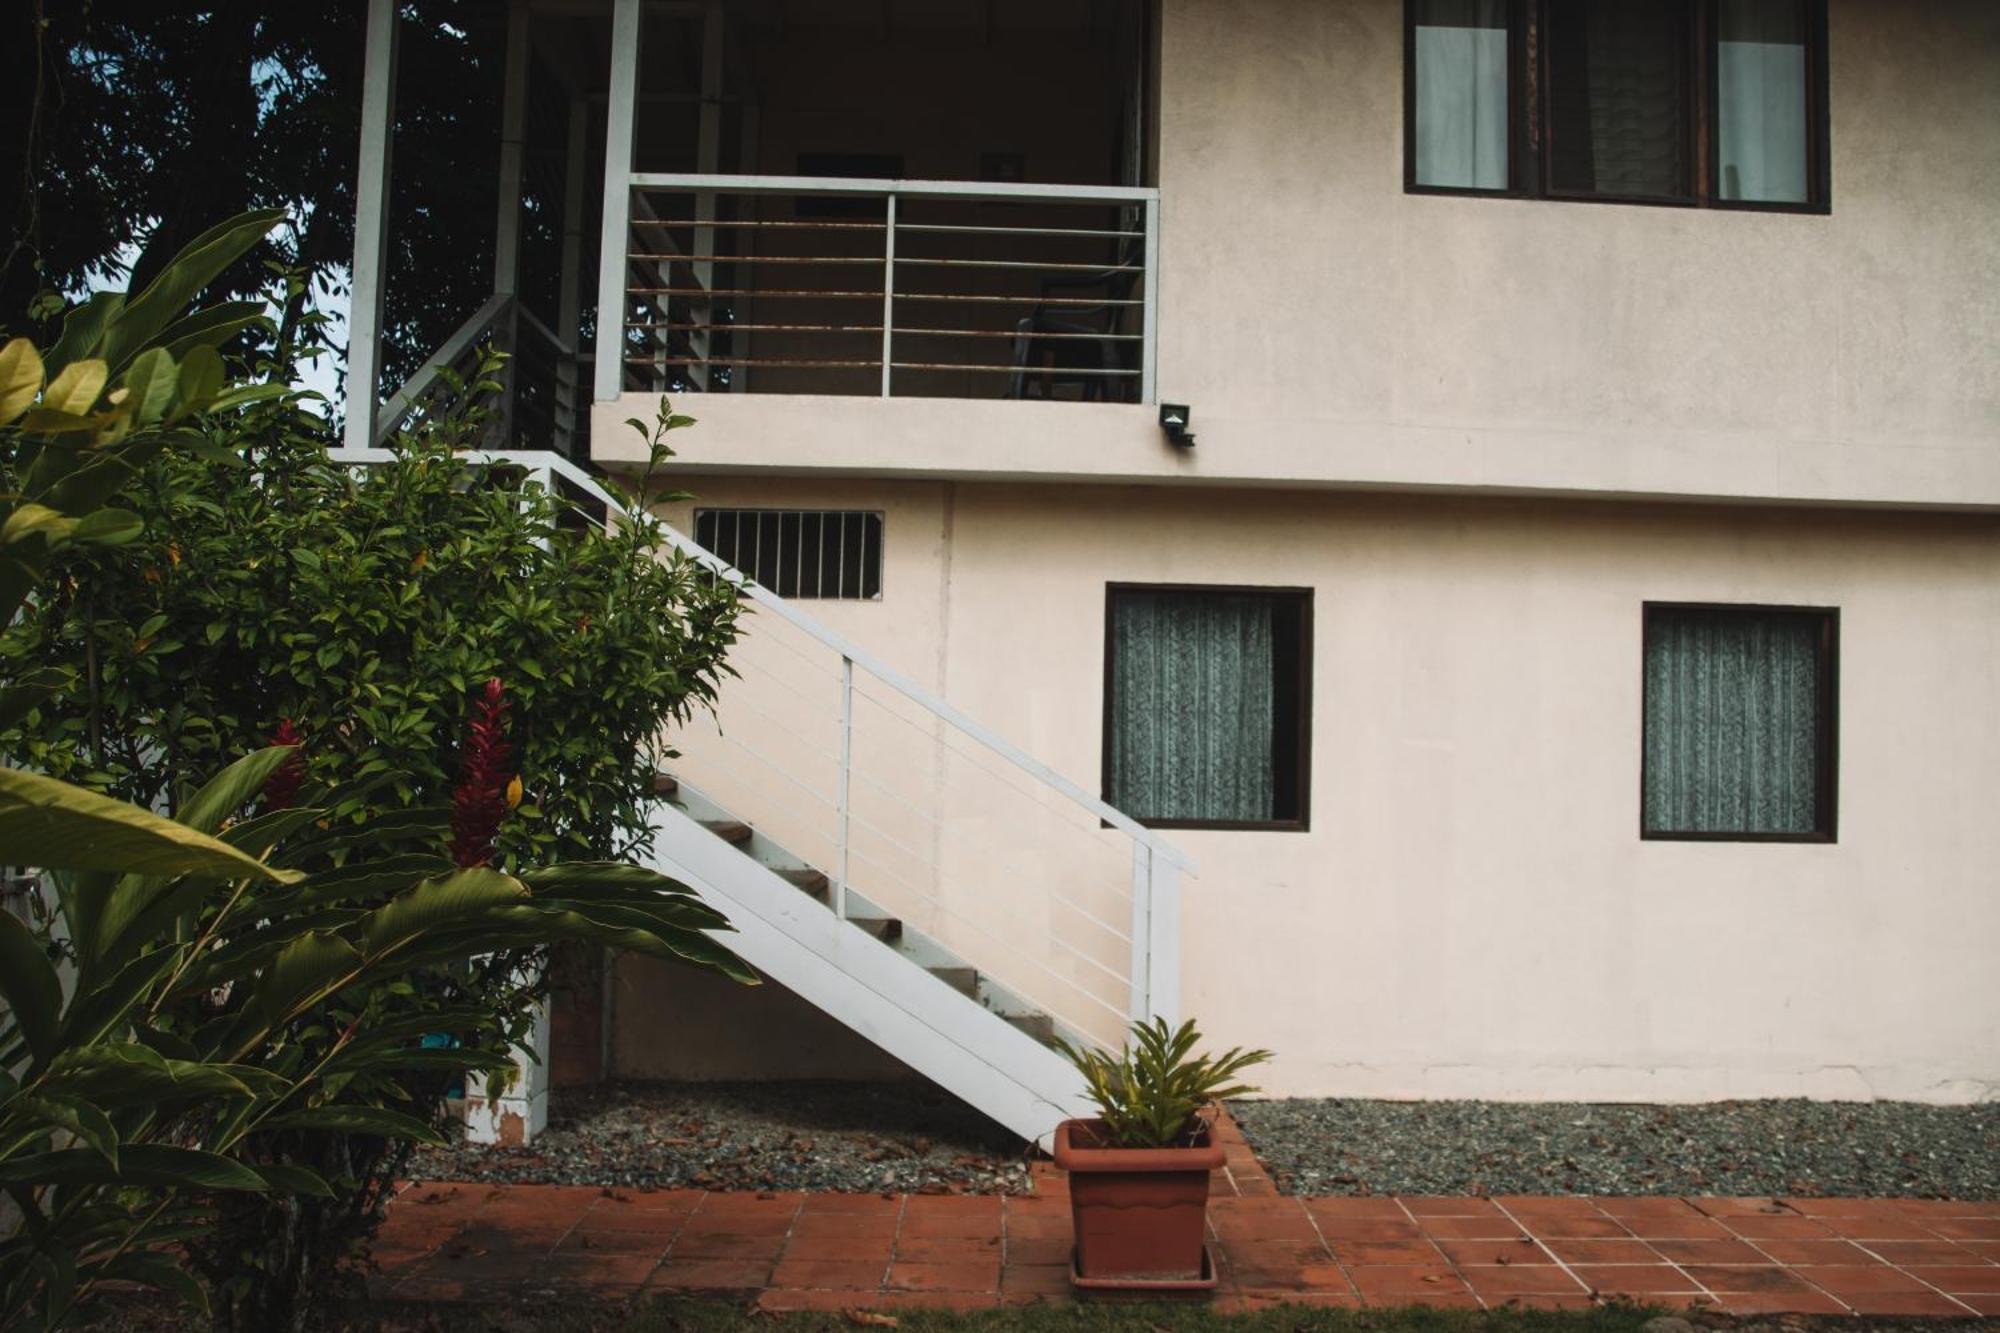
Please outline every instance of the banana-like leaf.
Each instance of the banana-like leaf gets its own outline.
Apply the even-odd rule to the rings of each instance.
[[[261,1130],[299,1129],[364,1134],[441,1146],[445,1141],[432,1127],[412,1116],[384,1107],[354,1104],[350,1105],[330,1105],[286,1113],[266,1118],[258,1125]]]
[[[78,520],[71,534],[71,540],[77,543],[104,546],[121,545],[136,539],[144,530],[143,521],[138,514],[128,510],[112,508],[100,508],[86,514]]]
[[[182,949],[162,946],[128,962],[107,980],[90,982],[75,995],[62,1021],[61,1040],[68,1047],[84,1046],[115,1034],[133,1022],[135,1005],[163,979],[182,955]]]
[[[211,1098],[249,1098],[255,1095],[238,1066],[173,1058],[135,1042],[103,1042],[93,1046],[66,1049],[51,1061],[37,1086],[46,1094],[80,1097],[108,1110],[151,1103],[183,1102]],[[252,1071],[252,1079],[262,1081],[262,1071]]]
[[[262,301],[239,300],[221,302],[192,312],[171,324],[157,335],[156,345],[182,362],[184,370],[189,358],[200,351],[214,356],[217,374],[211,383],[204,368],[192,385],[199,392],[190,392],[190,382],[183,373],[181,403],[174,413],[176,419],[189,409],[200,410],[220,389],[222,381],[220,357],[213,350],[264,316],[266,307]]]
[[[56,1054],[62,999],[59,976],[41,944],[25,924],[8,911],[0,910],[0,992],[38,1065]]]
[[[98,350],[106,327],[125,307],[125,293],[99,292],[83,304],[72,309],[65,319],[62,333],[56,345],[47,356],[47,373],[56,374],[73,362]]]
[[[35,400],[42,386],[44,375],[41,357],[31,342],[25,337],[14,337],[0,348],[0,426],[10,424],[23,414]]]
[[[176,414],[204,405],[221,391],[226,372],[221,356],[212,345],[202,342],[183,347],[183,339],[167,343],[168,350],[180,360],[178,395],[180,406]],[[212,315],[226,307],[217,307],[207,312],[199,312],[183,321],[183,325],[199,321],[204,314]],[[262,303],[242,303],[256,306],[251,315],[261,312]],[[165,335],[171,339],[182,325],[177,325]],[[237,330],[232,327],[227,333],[232,334]]]
[[[301,1166],[277,1164],[249,1164],[251,1169],[263,1178],[274,1192],[320,1198],[335,1198],[337,1193],[319,1172]]]
[[[114,1171],[118,1168],[119,1157],[119,1135],[103,1109],[82,1098],[69,1096],[29,1094],[14,1098],[6,1107],[9,1120],[30,1116],[63,1129],[100,1154]]]
[[[688,885],[647,867],[619,862],[565,862],[554,865],[523,871],[520,877],[540,898],[582,888],[603,888],[692,895],[696,892]]]
[[[115,371],[157,338],[204,288],[288,216],[286,209],[252,210],[215,226],[191,241],[161,269],[153,282],[110,321],[104,333],[102,355]]]
[[[0,767],[0,861],[55,869],[104,871],[153,875],[195,874],[291,882],[297,873],[276,870],[221,842],[143,809],[40,775]]]
[[[211,1312],[207,1290],[181,1263],[172,1253],[164,1250],[127,1250],[94,1267],[91,1276],[97,1280],[131,1283],[168,1292],[198,1311],[205,1319]],[[166,1239],[156,1231],[150,1234],[157,1240]]]
[[[417,882],[450,873],[453,864],[446,857],[430,854],[402,854],[363,861],[346,867],[314,874],[288,889],[285,901],[292,911],[376,897],[405,890]]]
[[[366,953],[373,958],[437,927],[484,915],[493,909],[528,899],[530,891],[516,878],[484,866],[460,870],[442,879],[424,881],[368,915],[360,925]]]
[[[250,1006],[266,1025],[276,1025],[289,1018],[297,1008],[336,987],[362,966],[362,956],[346,939],[329,931],[312,931],[296,938],[279,952],[257,985],[254,1003]]]
[[[252,752],[235,761],[209,780],[177,813],[177,821],[203,834],[214,834],[223,821],[260,792],[272,776],[299,748],[294,745],[276,745]]]
[[[4,524],[0,524],[0,544],[11,545],[39,537],[52,543],[68,539],[78,520],[49,506],[34,502],[17,505],[7,516]]]
[[[263,857],[286,838],[324,816],[326,810],[316,807],[291,807],[267,812],[235,824],[217,834],[221,840],[253,856]]]
[[[23,1156],[0,1163],[0,1185],[36,1188],[54,1185],[99,1184],[103,1185],[181,1187],[198,1189],[263,1192],[269,1188],[265,1180],[247,1166],[219,1153],[162,1144],[127,1144],[120,1150],[118,1166],[114,1169],[93,1149],[73,1148]]]

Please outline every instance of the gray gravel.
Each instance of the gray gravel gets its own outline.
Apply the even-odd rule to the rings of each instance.
[[[1294,1099],[1235,1102],[1230,1109],[1282,1191],[1304,1194],[1433,1193],[1821,1195],[2000,1198],[2000,1105],[1945,1107],[1905,1103],[1834,1103],[1782,1100],[1679,1105],[1379,1101]]]
[[[943,1193],[1015,1193],[1028,1189],[1026,1147],[1011,1133],[931,1085],[917,1083],[771,1082],[698,1084],[616,1084],[597,1089],[562,1089],[553,1096],[550,1129],[528,1148],[457,1147],[420,1150],[410,1171],[416,1179],[730,1189]]]

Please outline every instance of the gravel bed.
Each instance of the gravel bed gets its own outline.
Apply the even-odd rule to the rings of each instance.
[[[1007,1130],[926,1083],[760,1082],[696,1084],[616,1084],[594,1089],[564,1089],[554,1094],[549,1130],[525,1149],[466,1145],[420,1150],[410,1169],[414,1179],[725,1189],[794,1189],[849,1192],[1018,1193],[1028,1190],[1027,1147]]]
[[[1246,1137],[1284,1192],[1306,1194],[1654,1194],[1903,1196],[2000,1199],[2000,1105],[1938,1106],[1908,1103],[1832,1103],[1797,1100],[1743,1101],[1691,1105],[1451,1102],[1290,1099],[1234,1102],[1231,1108]]]

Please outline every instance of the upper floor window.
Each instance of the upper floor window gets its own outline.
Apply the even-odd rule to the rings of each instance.
[[[1406,186],[1413,191],[1473,192],[1512,196],[1812,211],[1827,208],[1824,0],[1406,0]]]

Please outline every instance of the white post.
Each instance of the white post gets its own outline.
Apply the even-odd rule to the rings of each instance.
[[[359,168],[355,198],[355,250],[352,268],[346,408],[343,442],[347,448],[373,448],[380,389],[380,341],[395,94],[398,28],[395,0],[369,0],[365,47]]]
[[[1181,958],[1181,934],[1180,869],[1166,857],[1150,856],[1152,885],[1149,921],[1149,1016],[1163,1019],[1171,1026],[1181,1022],[1180,974]]]
[[[566,144],[567,166],[564,206],[564,228],[556,331],[564,346],[557,352],[560,359],[557,378],[556,441],[559,452],[573,456],[579,416],[586,408],[580,400],[581,386],[576,353],[580,340],[581,273],[588,103],[578,98],[570,102]]]
[[[845,919],[845,897],[849,871],[849,849],[853,703],[853,659],[843,654],[841,677],[841,754],[837,798],[837,877],[833,886],[832,905],[837,917]]]
[[[1159,226],[1160,222],[1160,201],[1156,192],[1146,200],[1143,244],[1144,268],[1142,287],[1144,302],[1142,313],[1142,403],[1151,404],[1157,400],[1158,323],[1160,260]]]
[[[636,102],[638,85],[642,0],[614,0],[611,27],[611,65],[608,98],[594,388],[597,402],[615,401],[622,389],[624,364],[627,251]]]
[[[529,53],[527,0],[511,0],[508,17],[499,168],[498,212],[495,239],[494,292],[504,294],[518,292],[519,248]]]
[[[886,228],[881,360],[881,396],[890,397],[892,390],[893,296],[896,246],[897,208],[897,195],[892,192],[886,196]]]
[[[704,9],[701,99],[698,126],[697,171],[704,176],[713,176],[719,170],[725,21],[722,0],[710,0]],[[715,267],[711,260],[697,259],[689,265],[695,284],[702,292],[688,303],[692,322],[704,326],[691,331],[690,348],[698,363],[688,368],[690,382],[705,391],[713,388],[713,365],[704,358],[712,357],[715,344],[715,302],[712,295]],[[698,257],[716,254],[716,234],[713,225],[717,209],[717,195],[707,189],[695,195],[692,253]]]
[[[1149,844],[1135,839],[1132,844],[1132,900],[1130,938],[1131,962],[1129,1017],[1135,1023],[1150,1016],[1151,972],[1150,963],[1153,874],[1154,858]]]

